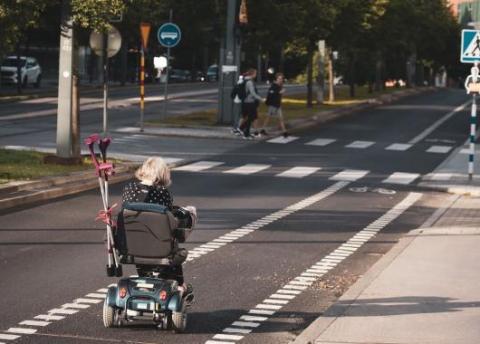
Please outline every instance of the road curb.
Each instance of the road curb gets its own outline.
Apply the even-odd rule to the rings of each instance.
[[[423,231],[423,229],[433,226],[438,220],[455,202],[460,196],[452,196],[444,207],[438,209],[423,223],[421,227],[410,231],[403,237],[383,256],[358,280],[331,306],[320,316],[315,320],[292,341],[288,344],[315,344],[316,339],[329,328],[332,323],[339,317],[342,317],[345,313],[358,298],[386,268],[390,266],[393,262]]]

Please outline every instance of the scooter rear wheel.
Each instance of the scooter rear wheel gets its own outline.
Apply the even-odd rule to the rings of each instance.
[[[115,309],[112,307],[108,305],[107,300],[105,300],[103,307],[103,321],[104,327],[109,328],[114,327],[115,325]]]
[[[173,312],[171,313],[172,325],[173,330],[178,333],[181,333],[185,331],[187,326],[187,314],[185,305],[183,305],[180,312]]]

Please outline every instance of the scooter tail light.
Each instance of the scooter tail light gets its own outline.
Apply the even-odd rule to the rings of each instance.
[[[167,292],[164,290],[162,290],[159,295],[160,299],[160,300],[165,301],[167,298]]]
[[[126,294],[127,296],[127,292],[126,288],[121,288],[119,292],[119,296],[122,298],[125,298]]]

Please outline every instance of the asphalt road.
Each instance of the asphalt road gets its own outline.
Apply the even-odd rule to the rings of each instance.
[[[5,335],[19,335],[15,343],[164,343],[287,343],[320,314],[409,230],[420,227],[444,202],[446,195],[418,188],[416,184],[421,176],[429,173],[447,157],[448,151],[462,144],[468,135],[468,112],[460,111],[420,140],[416,139],[437,121],[468,99],[461,92],[445,90],[408,98],[393,104],[364,112],[318,127],[294,133],[294,140],[285,143],[245,142],[208,158],[211,167],[198,172],[198,165],[189,165],[173,172],[172,192],[176,203],[197,205],[201,221],[186,244],[196,258],[184,265],[186,277],[194,286],[197,301],[189,311],[189,327],[184,335],[157,330],[149,324],[134,324],[115,329],[103,328],[100,302],[104,288],[117,279],[104,277],[105,251],[103,245],[104,227],[93,220],[100,205],[100,196],[96,190],[2,214],[0,221],[1,310],[0,341],[9,342]],[[50,312],[64,318],[34,325],[33,321]],[[197,248],[220,237],[226,238],[223,245],[204,250]],[[323,265],[328,272],[308,283],[304,276],[314,276]],[[115,185],[111,190],[114,202],[120,201],[121,185]],[[161,151],[161,139],[151,137],[150,142]],[[211,139],[210,146],[222,145],[225,141]],[[133,268],[127,268],[125,273],[133,273]]]

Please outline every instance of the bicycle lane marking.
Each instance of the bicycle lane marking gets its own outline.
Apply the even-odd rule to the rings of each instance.
[[[286,284],[247,312],[220,333],[215,334],[212,339],[206,341],[205,344],[218,344],[233,343],[241,340],[268,319],[294,299],[321,277],[327,273],[355,252],[378,233],[381,230],[397,218],[418,201],[422,197],[422,193],[416,193],[412,192],[396,205],[379,218],[357,233],[351,238],[329,254],[308,268],[301,274],[291,280]],[[258,316],[258,320],[251,320],[248,326],[244,325],[242,322],[252,316]]]

